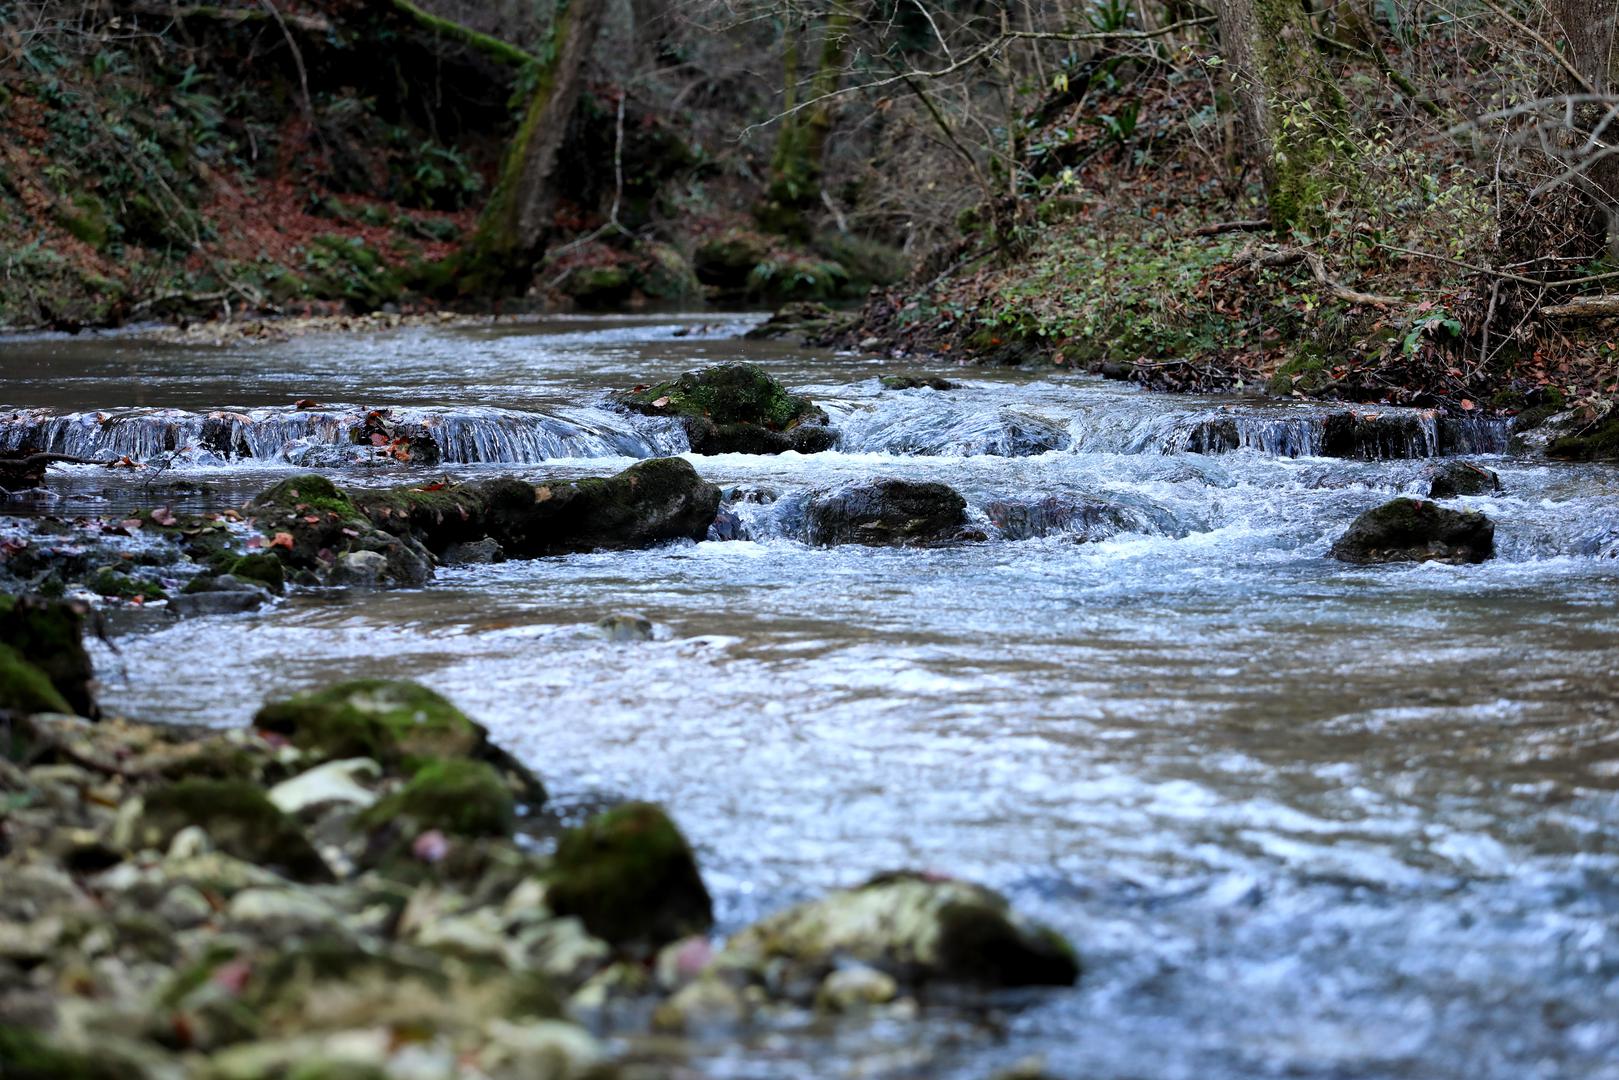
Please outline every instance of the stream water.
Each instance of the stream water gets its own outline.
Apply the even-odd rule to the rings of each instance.
[[[685,445],[668,423],[614,413],[605,392],[725,360],[754,360],[825,407],[842,434],[834,453],[692,458],[699,471],[728,490],[749,539],[451,569],[420,591],[303,594],[258,614],[149,623],[96,650],[107,705],[138,717],[237,725],[266,697],[350,675],[410,676],[441,689],[538,770],[565,818],[627,796],[662,801],[695,842],[725,932],[790,902],[896,867],[926,868],[983,881],[1071,936],[1087,966],[1078,988],[1005,1002],[988,1017],[946,1011],[665,1047],[693,1076],[983,1076],[1033,1053],[1066,1078],[1465,1077],[1474,1080],[1619,1076],[1619,468],[1506,458],[1503,429],[1359,407],[1394,421],[1345,457],[1326,457],[1329,409],[1155,396],[1089,378],[955,369],[959,390],[883,390],[875,377],[894,363],[742,340],[746,318],[660,317],[541,321],[324,338],[233,348],[185,348],[129,337],[14,340],[0,353],[0,448],[30,440],[75,453],[178,456],[158,485],[131,471],[64,469],[53,514],[118,514],[137,504],[224,506],[301,466],[333,467],[348,484],[399,483],[425,471],[369,463],[343,432],[366,409],[391,408],[431,430],[445,460],[426,476],[605,474]],[[1459,500],[1497,522],[1498,558],[1479,566],[1348,567],[1324,556],[1354,515],[1399,493],[1424,493],[1430,455],[1461,452],[1501,473],[1505,493]],[[876,475],[945,481],[962,491],[991,541],[929,550],[815,549],[797,539],[806,492]],[[629,645],[604,641],[593,621],[621,609],[651,617],[658,640]],[[1210,430],[1239,448],[1207,454]],[[1063,512],[1007,511],[1042,499]]]

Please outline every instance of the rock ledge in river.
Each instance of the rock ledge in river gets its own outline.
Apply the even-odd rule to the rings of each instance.
[[[1494,525],[1481,513],[1450,510],[1429,502],[1401,497],[1360,515],[1330,550],[1331,556],[1342,561],[1363,564],[1434,561],[1456,564],[1483,562],[1494,555]]]

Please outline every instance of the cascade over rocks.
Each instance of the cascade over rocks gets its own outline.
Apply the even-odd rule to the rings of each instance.
[[[849,485],[834,491],[815,495],[807,506],[809,543],[824,546],[853,543],[880,546],[934,544],[968,538],[964,531],[967,524],[965,499],[951,487],[940,483],[885,479]]]
[[[693,452],[704,455],[727,453],[774,454],[794,450],[810,454],[830,449],[836,440],[825,413],[804,396],[793,394],[756,364],[725,364],[683,374],[676,380],[617,394],[614,400],[628,410],[654,416],[680,417]]]
[[[1494,556],[1494,526],[1483,513],[1451,510],[1429,502],[1401,497],[1360,515],[1330,550],[1331,557],[1347,562],[1363,564],[1435,561],[1455,564],[1480,563]]]

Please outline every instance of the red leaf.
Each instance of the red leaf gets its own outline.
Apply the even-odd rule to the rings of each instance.
[[[448,486],[443,482],[435,482],[413,489],[422,492],[431,492],[443,490]]]
[[[1472,400],[1463,398],[1460,402],[1461,409],[1465,411],[1471,411],[1475,408],[1475,404]]]
[[[294,403],[294,407],[299,410],[307,410],[321,407],[319,402],[311,398],[299,399]]]
[[[177,519],[168,507],[161,507],[151,512],[151,519],[158,524],[167,527],[173,526],[177,523]]]
[[[277,532],[270,542],[270,547],[282,547],[290,550],[294,547],[295,543],[293,536],[289,533],[283,532]]]

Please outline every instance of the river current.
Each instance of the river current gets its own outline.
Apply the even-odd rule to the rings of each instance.
[[[900,866],[984,881],[1072,938],[1086,967],[1078,987],[1005,1000],[989,1016],[929,1009],[920,1020],[847,1021],[648,1049],[696,1077],[982,1077],[1034,1054],[1062,1078],[1463,1077],[1474,1080],[1619,1076],[1619,467],[1552,464],[1505,455],[1505,430],[1411,415],[1349,456],[1324,456],[1327,409],[1230,398],[1169,398],[1082,376],[933,368],[959,389],[885,390],[876,377],[903,364],[743,340],[750,318],[709,316],[551,319],[203,349],[132,337],[18,339],[0,352],[0,448],[28,437],[70,452],[175,459],[156,485],[145,470],[62,469],[61,500],[26,512],[117,515],[138,504],[219,509],[302,467],[357,485],[496,475],[608,475],[640,457],[684,451],[678,429],[609,409],[606,393],[719,361],[755,361],[829,411],[841,444],[824,455],[691,457],[724,490],[747,538],[443,570],[427,588],[373,593],[308,592],[254,615],[146,621],[95,650],[107,707],[140,718],[239,725],[268,697],[345,676],[418,678],[447,694],[541,774],[565,821],[626,797],[662,801],[695,843],[724,933],[791,902]],[[1437,453],[1460,454],[1501,474],[1503,493],[1456,500],[1496,521],[1498,558],[1478,566],[1350,567],[1325,551],[1356,514],[1400,493],[1421,494]],[[951,483],[991,539],[933,550],[813,549],[798,538],[805,495],[849,480],[889,476]],[[426,426],[445,457],[431,469],[370,462],[340,434],[348,418],[378,408]],[[653,619],[656,641],[604,641],[594,621],[619,610]],[[1236,441],[1203,454],[1211,429]]]

